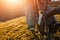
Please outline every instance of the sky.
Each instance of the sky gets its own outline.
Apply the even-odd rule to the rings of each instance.
[[[24,11],[24,9],[25,1],[21,2],[23,1],[17,0],[0,0],[0,21],[3,21],[11,19],[17,17],[21,16],[25,14]]]

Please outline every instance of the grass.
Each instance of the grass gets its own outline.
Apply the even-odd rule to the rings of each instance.
[[[19,18],[18,18],[4,22],[0,23],[0,40],[35,40],[35,38],[31,32],[31,30],[30,32],[27,28],[26,20],[25,17],[21,17]]]
[[[0,25],[0,40],[35,40],[35,38],[33,34],[31,33],[32,32],[27,29],[26,18],[25,17],[21,17],[19,18],[13,19],[5,22],[1,22]],[[58,34],[58,33],[57,32],[57,34]],[[60,33],[59,32],[59,34],[60,34]]]

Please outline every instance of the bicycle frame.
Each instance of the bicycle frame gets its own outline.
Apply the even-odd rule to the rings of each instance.
[[[34,31],[34,28],[37,22],[36,20],[37,20],[36,17],[38,17],[39,13],[38,13],[39,9],[41,9],[40,11],[42,12],[43,15],[43,18],[40,25],[39,26],[40,27],[39,32],[42,34],[42,37],[44,34],[43,34],[43,29],[44,27],[43,26],[46,26],[46,33],[48,37],[51,37],[49,36],[49,32],[48,32],[47,20],[46,20],[47,17],[46,17],[46,15],[51,9],[48,8],[52,8],[50,7],[50,2],[52,1],[50,0],[50,2],[47,2],[47,0],[46,0],[44,5],[42,5],[42,1],[39,0],[26,0],[26,10],[25,10],[25,13],[26,13],[27,24],[28,23],[28,29],[32,31],[33,34],[36,34],[34,33],[35,31]],[[41,2],[37,5],[37,2]],[[38,15],[35,14],[38,14]],[[42,39],[44,40],[43,38]],[[40,7],[40,6],[42,6]],[[42,9],[41,8],[42,7]],[[41,4],[40,4],[41,3]],[[46,18],[45,18],[46,17]]]

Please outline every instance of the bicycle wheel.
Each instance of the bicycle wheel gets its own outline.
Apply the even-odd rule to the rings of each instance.
[[[50,37],[55,40],[60,40],[60,35],[59,38],[57,35],[56,37],[57,30],[60,31],[60,7],[57,7],[53,9],[49,12],[47,13],[49,14],[45,15],[45,19],[48,20],[50,20],[48,19],[53,17],[52,21],[53,19],[53,23],[52,24],[50,23],[48,24],[49,28]],[[50,35],[53,34],[55,35]]]

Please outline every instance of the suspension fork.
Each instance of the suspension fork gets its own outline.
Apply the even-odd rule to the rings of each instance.
[[[42,16],[40,25],[39,30],[43,37],[44,35],[44,34],[48,36],[49,40],[50,38],[49,29],[47,21],[45,17],[46,16],[48,11],[51,11],[49,10],[44,10],[46,11],[42,12],[43,16]],[[45,33],[44,28],[46,28],[46,32]]]
[[[46,18],[45,19],[46,12],[44,12],[43,15],[44,17],[43,18],[46,29],[46,36],[49,38],[46,40],[50,40],[50,36],[48,24]]]

